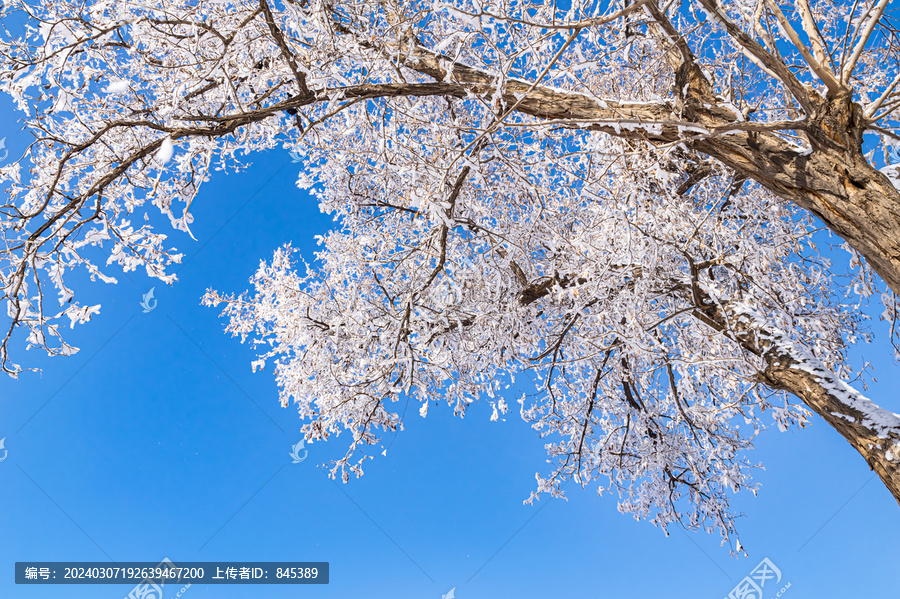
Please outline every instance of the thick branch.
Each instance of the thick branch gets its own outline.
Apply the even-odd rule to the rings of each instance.
[[[806,406],[825,420],[861,454],[871,469],[875,471],[900,505],[900,416],[879,407],[832,373],[822,362],[802,347],[798,347],[789,340],[787,335],[773,328],[739,304],[717,304],[704,292],[695,285],[673,282],[675,287],[690,293],[695,306],[693,316],[713,329],[722,333],[752,354],[763,358],[764,366],[758,376],[760,381],[771,388],[788,392],[800,398]],[[520,296],[520,303],[529,304],[551,293],[552,283],[531,284]],[[630,397],[629,388],[625,386],[626,396]]]
[[[871,469],[875,471],[896,500],[900,505],[900,416],[878,406],[832,373],[823,363],[802,347],[797,347],[781,332],[770,328],[760,319],[739,310],[731,311],[727,305],[728,318],[719,307],[705,311],[715,323],[728,329],[729,335],[747,349],[762,356],[766,364],[759,376],[760,381],[772,388],[789,392],[797,396],[814,412],[823,418],[861,454]]]
[[[755,180],[777,195],[813,213],[861,254],[895,293],[900,293],[900,194],[887,177],[869,164],[861,153],[862,132],[865,125],[861,107],[851,101],[848,92],[829,99],[816,98],[807,127],[814,144],[813,152],[804,151],[771,132],[741,130],[748,124],[735,121],[734,113],[707,97],[705,81],[697,65],[687,64],[678,74],[676,84],[694,86],[704,95],[688,103],[680,119],[674,117],[674,107],[668,104],[602,102],[585,95],[537,87],[520,100],[531,86],[526,82],[511,80],[506,83],[504,97],[507,102],[519,101],[517,111],[539,118],[575,121],[582,127],[629,139],[641,139],[654,143],[668,143],[685,138],[693,148],[719,160],[742,175]],[[478,93],[493,93],[497,82],[491,75],[463,65],[453,64],[451,78],[463,88]],[[408,66],[441,81],[447,79],[449,63],[442,58],[422,51],[407,59]],[[673,123],[684,118],[710,133],[691,136],[684,127]],[[629,126],[625,127],[611,121],[626,121]],[[647,123],[671,123],[647,127]]]

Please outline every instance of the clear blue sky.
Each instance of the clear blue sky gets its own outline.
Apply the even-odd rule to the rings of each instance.
[[[174,288],[132,272],[117,285],[87,284],[84,277],[70,280],[84,302],[103,304],[96,320],[69,333],[68,341],[82,349],[75,357],[49,359],[33,351],[23,357],[44,371],[0,380],[0,438],[6,437],[7,459],[0,463],[0,598],[120,599],[132,586],[15,586],[13,571],[15,561],[126,561],[303,560],[331,562],[331,583],[326,586],[192,586],[182,597],[201,599],[316,597],[438,599],[453,586],[459,599],[554,597],[724,597],[761,560],[768,556],[791,585],[784,597],[896,597],[900,542],[900,508],[853,449],[818,418],[806,430],[779,433],[775,427],[761,436],[754,457],[765,464],[758,498],[741,492],[734,505],[747,516],[740,520],[741,539],[750,558],[730,559],[716,536],[672,530],[667,539],[660,529],[618,513],[613,498],[568,485],[568,501],[544,499],[533,507],[521,504],[534,487],[536,470],[546,474],[542,441],[511,410],[505,422],[490,423],[490,408],[474,409],[461,421],[445,405],[421,419],[414,408],[407,411],[406,426],[384,457],[369,463],[366,476],[347,485],[330,481],[319,463],[343,453],[346,437],[311,446],[306,461],[292,465],[289,450],[300,438],[297,411],[280,407],[272,372],[251,373],[252,348],[224,334],[217,310],[199,306],[205,288],[241,292],[260,261],[288,240],[311,259],[315,236],[332,224],[311,199],[292,185],[299,169],[284,150],[254,157],[255,165],[244,174],[214,177],[193,204],[195,241],[174,231],[169,239],[187,254]],[[855,349],[854,358],[872,361],[879,381],[868,389],[872,399],[899,413],[897,369],[883,341]],[[7,97],[0,98],[0,134],[15,157],[26,142]],[[154,285],[158,306],[146,315],[137,303]]]

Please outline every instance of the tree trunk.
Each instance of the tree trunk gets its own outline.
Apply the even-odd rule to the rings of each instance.
[[[715,158],[738,172],[755,180],[775,194],[813,213],[861,255],[894,293],[900,296],[900,194],[887,176],[870,165],[862,154],[862,134],[864,127],[861,107],[847,97],[813,99],[819,112],[811,117],[805,132],[813,150],[807,156],[791,148],[786,142],[769,133],[762,134],[750,133],[707,138],[693,143],[694,148]]]
[[[710,304],[700,310],[695,315],[741,344],[747,350],[763,358],[766,367],[759,374],[759,380],[771,388],[786,391],[799,397],[808,408],[823,418],[859,452],[871,469],[875,471],[894,498],[900,505],[900,416],[880,407],[837,377],[819,360],[806,350],[793,344],[779,331],[772,329],[762,320],[745,310],[736,310],[726,304],[724,311],[717,306]]]
[[[692,315],[703,323],[726,336],[763,360],[763,368],[758,374],[758,380],[771,388],[788,392],[800,398],[809,409],[823,418],[859,452],[871,469],[875,471],[900,506],[900,416],[883,409],[836,376],[818,359],[808,351],[791,342],[788,336],[774,328],[745,307],[727,303],[718,304],[701,289],[687,282],[671,281],[671,290],[681,290],[696,304]],[[553,281],[544,281],[527,286],[519,295],[519,301],[526,306],[550,294],[554,285]],[[571,277],[564,277],[556,282],[564,287],[570,283]]]
[[[812,374],[807,371],[804,364],[794,361],[790,356],[773,354],[767,367],[760,377],[768,386],[789,392],[800,397],[807,406],[825,420],[859,452],[872,470],[874,470],[895,499],[900,505],[900,420],[896,415],[883,410],[841,381],[825,372]]]
[[[864,258],[895,294],[900,295],[900,193],[886,176],[866,162],[861,150],[864,123],[861,107],[847,95],[825,99],[810,90],[808,100],[818,109],[808,120],[791,126],[805,131],[814,151],[801,153],[796,146],[771,133],[771,126],[740,121],[731,109],[721,106],[696,64],[678,71],[674,87],[686,91],[678,106],[671,103],[628,103],[598,100],[586,95],[561,91],[514,80],[505,81],[503,97],[505,104],[521,113],[547,120],[554,120],[620,137],[668,144],[682,139],[685,145],[718,160],[785,199],[815,214]],[[420,49],[406,60],[407,66],[439,80],[446,94],[463,98],[467,93],[494,94],[497,84],[496,77],[464,65],[454,64],[448,81],[448,61]],[[684,132],[686,126],[699,127],[709,133]]]

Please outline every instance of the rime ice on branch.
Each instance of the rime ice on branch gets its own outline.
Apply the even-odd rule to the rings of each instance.
[[[900,193],[861,148],[864,134],[896,145],[897,57],[885,0],[850,3],[798,0],[789,10],[772,2],[696,0],[685,7],[653,1],[574,2],[563,12],[544,2],[340,2],[245,0],[152,3],[55,1],[33,5],[13,1],[2,10],[29,16],[25,36],[0,41],[0,87],[15,99],[34,138],[22,159],[0,169],[12,186],[1,220],[5,246],[0,270],[10,323],[0,350],[1,366],[13,375],[20,369],[7,354],[19,329],[27,330],[29,344],[68,354],[57,323],[86,321],[99,307],[74,304],[63,275],[78,267],[109,283],[113,264],[171,282],[170,264],[181,259],[163,235],[133,221],[158,209],[177,230],[189,232],[191,203],[211,171],[241,168],[237,154],[287,147],[304,162],[299,181],[337,221],[312,264],[302,263],[284,246],[255,273],[253,291],[236,297],[209,291],[204,301],[225,306],[231,332],[266,346],[254,368],[273,361],[283,404],[297,403],[309,441],[347,432],[353,437],[347,455],[330,466],[333,475],[361,474],[367,450],[401,427],[407,401],[418,401],[421,416],[438,397],[462,416],[473,402],[488,402],[495,420],[508,411],[508,384],[526,385],[518,411],[546,440],[552,468],[537,477],[537,491],[558,495],[565,479],[616,491],[621,510],[656,522],[734,533],[728,494],[752,485],[748,449],[771,415],[780,428],[803,423],[811,409],[847,438],[900,500],[900,434],[895,417],[849,388],[845,347],[865,334],[837,272],[810,241],[820,218],[858,258],[851,287],[864,295],[882,290],[891,320],[900,283]]]

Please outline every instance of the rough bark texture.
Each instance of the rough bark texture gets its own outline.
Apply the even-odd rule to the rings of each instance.
[[[807,101],[814,107],[813,114],[796,128],[805,131],[814,150],[807,155],[798,152],[787,142],[760,126],[738,121],[733,111],[721,106],[696,64],[680,68],[673,87],[687,92],[678,105],[602,102],[588,96],[563,92],[512,80],[506,81],[503,99],[507,106],[527,115],[550,120],[580,121],[583,127],[622,137],[667,144],[684,138],[686,145],[712,157],[759,183],[777,195],[813,213],[866,259],[871,266],[895,293],[900,294],[900,194],[887,177],[865,161],[861,147],[864,124],[861,107],[846,94],[824,99],[812,90],[807,90]],[[423,52],[408,58],[407,65],[440,81],[450,95],[461,97],[468,92],[479,94],[494,93],[497,83],[493,76],[459,64],[451,65],[440,57]],[[698,125],[708,130],[710,134],[682,133],[678,126]],[[633,125],[660,123],[658,128],[621,127],[622,122]]]
[[[773,354],[768,359],[769,365],[761,375],[761,380],[772,388],[783,390],[794,394],[801,398],[806,405],[825,420],[859,452],[872,470],[873,469],[900,505],[900,462],[889,460],[886,456],[893,446],[900,441],[900,430],[895,430],[886,437],[879,437],[878,432],[871,427],[866,425],[864,415],[859,411],[843,403],[827,390],[835,380],[823,375],[818,377],[796,368],[798,364],[788,356]],[[820,383],[823,377],[827,385]]]
[[[871,469],[875,471],[896,501],[900,504],[900,416],[882,409],[852,389],[816,360],[806,359],[780,334],[732,306],[719,304],[695,285],[671,280],[670,292],[676,290],[694,303],[693,316],[713,329],[727,336],[748,351],[762,359],[763,366],[758,375],[759,381],[773,389],[786,391],[800,398],[809,409],[820,416],[859,452]],[[575,280],[569,276],[536,282],[525,287],[518,297],[523,306],[533,303],[549,295],[556,285],[564,288],[574,283],[586,283],[584,279]]]
[[[823,418],[861,454],[870,468],[874,470],[895,499],[900,505],[900,428],[897,424],[900,419],[858,395],[837,377],[820,366],[798,358],[783,342],[777,332],[764,330],[758,323],[744,316],[725,312],[717,306],[710,305],[695,315],[718,330],[723,331],[749,351],[763,358],[765,366],[759,375],[759,381],[772,388],[786,391],[799,397],[808,408]],[[867,408],[865,413],[853,405]]]
[[[703,139],[693,143],[694,147],[755,180],[777,195],[813,213],[866,259],[869,264],[895,293],[900,293],[900,194],[887,177],[869,164],[863,156],[861,147],[863,126],[861,107],[845,96],[836,98],[815,98],[816,111],[809,119],[804,129],[813,148],[809,155],[803,155],[789,148],[788,144],[771,133],[750,133]],[[701,114],[696,114],[701,122],[707,119]]]

